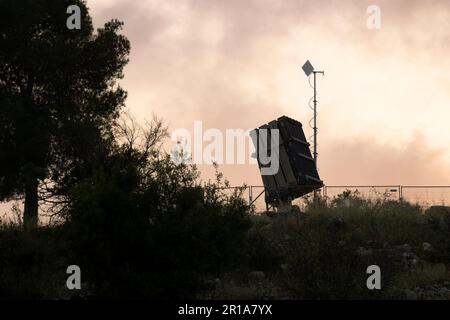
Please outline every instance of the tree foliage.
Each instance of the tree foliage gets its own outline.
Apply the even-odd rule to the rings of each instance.
[[[89,164],[95,158],[100,158],[109,152],[112,124],[118,116],[126,97],[125,91],[116,84],[116,80],[122,77],[122,70],[127,62],[130,49],[129,41],[119,33],[122,23],[114,19],[95,32],[84,0],[24,0],[19,3],[14,0],[1,0],[0,6],[0,201],[25,195],[25,221],[35,224],[37,217],[38,187],[44,180],[51,189],[51,194],[66,195],[71,186],[89,171]],[[76,4],[82,9],[82,30],[69,30],[66,26],[66,7]]]
[[[165,128],[159,120],[155,119],[145,128],[139,127],[133,119],[118,128],[121,138],[115,146],[115,152],[97,167],[93,175],[78,184],[71,194],[66,226],[74,260],[83,265],[84,277],[92,286],[91,294],[95,297],[117,298],[125,296],[131,298],[191,298],[203,288],[206,275],[217,274],[229,268],[239,261],[243,241],[250,224],[247,205],[239,193],[228,195],[221,194],[222,179],[202,185],[198,180],[198,172],[194,165],[173,162],[168,154],[160,150],[160,144],[165,135]]]

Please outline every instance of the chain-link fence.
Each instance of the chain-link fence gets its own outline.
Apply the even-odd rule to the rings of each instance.
[[[440,205],[450,205],[450,186],[428,186],[396,185],[388,185],[384,186],[325,186],[323,189],[323,193],[329,200],[345,191],[358,192],[363,198],[372,199],[372,200],[385,198],[395,200],[402,200],[425,207]]]
[[[426,207],[438,205],[450,206],[450,186],[401,186],[401,193],[404,200],[414,203],[418,203],[422,206]]]
[[[340,186],[324,186],[322,190],[322,195],[329,199],[332,199],[340,194],[348,191],[357,194],[363,198],[371,200],[374,200],[383,198],[395,200],[400,200],[402,197],[401,193],[402,187],[398,185],[369,186],[350,186],[342,185]]]
[[[359,194],[363,198],[374,200],[380,199],[401,200],[407,201],[414,204],[418,204],[423,207],[437,206],[441,205],[446,206],[450,206],[450,186],[424,186],[402,185],[377,185],[373,186],[367,185],[333,185],[325,186],[319,191],[320,195],[330,200],[342,193],[348,191]],[[249,204],[253,205],[258,212],[266,209],[264,186],[246,186],[244,189],[244,195],[247,199]],[[304,202],[302,198],[294,200],[294,204],[301,206]],[[241,187],[229,187],[230,191],[235,188]]]

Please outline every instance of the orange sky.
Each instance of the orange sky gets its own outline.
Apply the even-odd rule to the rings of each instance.
[[[194,120],[202,120],[204,128],[233,129],[251,129],[285,114],[302,122],[308,136],[312,133],[307,124],[312,114],[307,105],[312,93],[306,78],[299,67],[309,58],[317,68],[326,70],[325,78],[319,77],[319,172],[326,184],[450,184],[450,1],[444,0],[352,0],[226,0],[88,0],[95,26],[99,26],[111,18],[117,18],[125,22],[124,33],[132,42],[131,59],[121,83],[129,92],[127,105],[139,120],[151,119],[152,113],[164,118],[171,129],[182,128],[192,129]],[[261,179],[256,165],[225,165],[220,168],[235,186],[244,183],[260,185]],[[369,30],[366,25],[369,14],[365,11],[371,3],[381,8],[381,30]],[[212,167],[200,166],[204,180],[211,176]]]
[[[318,68],[326,70],[325,78],[319,78],[319,166],[321,177],[329,184],[450,184],[450,124],[450,9],[450,1],[421,1],[411,0],[367,1],[222,0],[97,0],[88,2],[95,25],[100,25],[110,18],[117,18],[125,22],[124,33],[132,42],[131,60],[125,71],[125,78],[121,83],[129,92],[128,106],[139,119],[151,118],[152,111],[167,121],[171,129],[182,128],[192,129],[194,120],[202,120],[204,128],[253,128],[285,114],[302,122],[309,136],[310,130],[307,124],[311,116],[307,104],[312,92],[300,67],[307,58]],[[261,184],[256,166],[226,165],[221,168],[234,184]],[[381,30],[369,30],[365,24],[369,16],[366,10],[371,3],[381,8]],[[206,176],[210,170],[202,166]]]
[[[308,122],[312,114],[307,105],[312,92],[300,67],[308,58],[317,68],[326,70],[325,78],[319,77],[319,173],[326,184],[450,184],[450,1],[390,0],[337,0],[333,1],[271,0],[88,0],[95,26],[99,26],[111,18],[117,18],[125,22],[124,33],[132,42],[131,60],[121,83],[129,92],[127,105],[139,120],[151,119],[152,113],[164,118],[171,129],[182,128],[192,129],[194,120],[202,120],[204,128],[233,129],[251,129],[285,114],[302,122],[309,137],[311,133]],[[220,168],[235,186],[244,183],[260,185],[261,179],[256,165],[225,165]],[[381,30],[369,30],[365,24],[369,16],[366,11],[372,3],[381,8]],[[201,166],[204,180],[211,176],[211,166]]]

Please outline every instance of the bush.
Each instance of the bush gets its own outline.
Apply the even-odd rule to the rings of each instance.
[[[107,148],[108,152],[86,164],[70,178],[73,185],[65,196],[59,194],[63,201],[57,213],[62,220],[61,225],[45,227],[27,231],[18,227],[0,229],[0,295],[6,297],[31,298],[63,298],[192,299],[207,289],[206,280],[233,269],[245,260],[245,238],[251,225],[248,214],[250,209],[242,198],[242,189],[228,195],[221,191],[228,183],[218,172],[215,181],[202,184],[198,182],[198,172],[195,166],[175,162],[161,150],[161,141],[167,132],[159,120],[155,119],[143,130],[133,121],[118,125],[115,141]],[[73,264],[80,266],[82,273],[82,293],[68,291],[65,287],[66,267]]]
[[[118,164],[108,166],[108,170],[100,169],[91,180],[79,185],[74,192],[72,206],[68,215],[68,222],[65,227],[69,236],[74,260],[78,262],[84,273],[84,277],[92,286],[91,297],[102,298],[146,298],[161,299],[192,298],[203,290],[206,274],[219,274],[240,262],[242,256],[241,251],[246,232],[250,226],[247,214],[248,209],[239,194],[228,197],[220,195],[219,188],[214,185],[199,186],[194,184],[193,179],[178,183],[174,180],[166,179],[167,189],[153,182],[143,183],[143,179],[132,165],[127,166],[118,159]],[[166,159],[165,164],[158,167],[158,174],[166,176],[174,170],[185,170],[186,177],[193,168],[185,167],[181,168]]]
[[[64,244],[59,228],[43,228],[36,230],[23,230],[20,226],[6,225],[0,225],[0,299],[50,299],[63,296],[61,295],[65,285],[65,272],[67,265],[63,253]]]
[[[444,264],[426,264],[418,269],[411,272],[398,275],[396,280],[396,284],[399,288],[406,289],[413,289],[417,287],[421,287],[429,285],[437,284],[446,281],[450,281],[450,272]]]
[[[377,297],[380,293],[367,290],[366,283],[367,275],[366,270],[369,265],[375,264],[380,266],[383,271],[383,285],[389,285],[392,272],[388,262],[388,256],[381,254],[376,254],[369,256],[363,256],[359,254],[357,244],[352,242],[351,232],[346,225],[346,221],[336,217],[321,215],[308,215],[300,222],[293,218],[290,224],[282,217],[277,228],[279,231],[283,227],[290,232],[275,232],[280,236],[275,239],[283,253],[283,261],[278,275],[282,284],[291,294],[292,298],[303,299],[356,299]],[[290,229],[286,228],[288,224]]]
[[[390,298],[396,296],[400,277],[411,274],[410,268],[415,266],[405,266],[405,254],[413,256],[409,259],[420,266],[417,260],[421,259],[432,262],[438,262],[446,259],[445,240],[449,238],[444,231],[435,230],[436,223],[429,223],[429,219],[418,206],[401,201],[381,200],[373,201],[362,198],[357,194],[347,192],[328,202],[322,200],[307,203],[305,213],[294,212],[278,214],[269,220],[257,218],[251,234],[252,239],[256,239],[251,256],[259,257],[254,252],[263,252],[264,257],[258,259],[256,264],[261,270],[273,272],[278,279],[278,284],[288,290],[291,298],[310,299],[349,299]],[[369,265],[379,265],[382,271],[382,291],[369,291],[366,286],[367,275],[366,270]],[[430,253],[423,250],[423,245],[426,241],[433,248],[431,261]],[[271,257],[271,252],[278,253],[279,262],[264,260]],[[278,271],[272,270],[275,263],[278,267]],[[426,271],[417,272],[417,278]],[[416,277],[416,273],[412,273],[412,277]]]

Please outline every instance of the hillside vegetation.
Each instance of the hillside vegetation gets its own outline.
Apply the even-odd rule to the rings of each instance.
[[[153,222],[148,224],[139,209],[151,204],[151,196],[131,195],[136,198],[129,202],[128,193],[115,189],[121,184],[105,183],[100,175],[97,188],[84,186],[77,195],[81,200],[76,208],[77,216],[60,225],[43,227],[33,230],[24,230],[18,226],[3,223],[0,232],[0,293],[3,298],[48,298],[52,299],[129,298],[171,299],[178,298],[225,299],[450,299],[450,273],[448,268],[450,260],[450,214],[447,208],[437,207],[425,212],[419,207],[408,203],[388,200],[369,201],[347,191],[331,201],[309,202],[304,213],[298,210],[269,216],[250,212],[239,192],[229,197],[218,191],[223,178],[218,174],[218,180],[203,188],[182,188],[173,212],[160,212],[150,218]],[[69,291],[66,287],[66,267],[71,264],[79,264],[84,273],[82,290]],[[366,284],[369,275],[365,272],[369,265],[377,265],[381,268],[382,290],[368,290]]]

